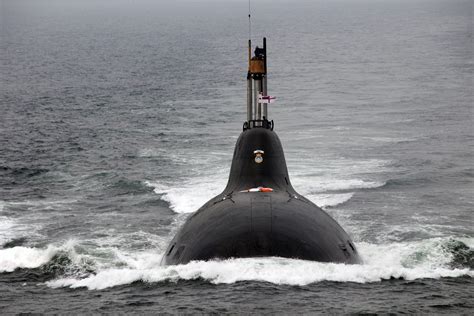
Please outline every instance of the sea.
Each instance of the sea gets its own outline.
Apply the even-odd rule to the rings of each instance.
[[[251,0],[251,38],[255,46],[268,39],[268,92],[278,100],[269,105],[269,115],[282,142],[291,180],[296,190],[334,217],[354,240],[364,264],[350,265],[271,257],[190,262],[184,265],[160,266],[160,261],[169,241],[192,213],[224,189],[228,178],[234,146],[246,117],[247,42],[249,35],[248,1],[187,0],[167,1],[137,0],[0,0],[0,314],[341,314],[427,314],[472,315],[474,308],[474,225],[473,2],[468,0]]]

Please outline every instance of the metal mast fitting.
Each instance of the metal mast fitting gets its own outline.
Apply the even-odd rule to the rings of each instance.
[[[262,102],[262,98],[267,97],[267,59],[266,38],[263,38],[263,48],[256,46],[254,52],[254,57],[251,53],[251,40],[248,41],[248,62],[247,85],[247,120],[244,124],[244,130],[247,129],[257,127],[269,128],[273,129],[273,122],[268,121],[268,115],[267,102]]]

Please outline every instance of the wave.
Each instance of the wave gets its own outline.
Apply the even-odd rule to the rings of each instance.
[[[10,273],[19,270],[31,269],[38,270],[36,274],[42,274],[46,276],[70,275],[85,276],[93,272],[95,268],[99,267],[100,257],[94,258],[87,254],[80,254],[76,249],[81,247],[76,240],[70,240],[61,245],[49,245],[44,248],[36,248],[21,246],[15,246],[10,248],[0,249],[0,273]]]
[[[9,218],[4,216],[0,216],[0,245],[2,245],[10,240],[16,236],[13,233],[13,229],[17,226],[16,222]],[[1,210],[1,204],[0,206],[0,212]]]
[[[4,248],[11,247],[22,244],[25,242],[28,237],[37,236],[36,230],[36,226],[21,223],[16,219],[5,216],[0,216],[0,248]]]
[[[161,257],[160,250],[150,251],[122,253],[118,251],[107,264],[96,264],[97,258],[78,254],[75,249],[78,245],[70,242],[61,247],[50,246],[43,249],[20,247],[0,250],[0,271],[11,272],[20,268],[40,268],[51,276],[45,283],[51,287],[62,287],[100,289],[137,282],[161,282],[202,279],[215,284],[245,281],[262,281],[276,284],[301,285],[324,281],[369,283],[392,279],[411,280],[425,278],[460,277],[465,276],[474,277],[474,238],[457,239],[449,238],[434,238],[421,241],[413,242],[379,244],[359,243],[357,247],[364,261],[362,265],[352,265],[314,262],[302,260],[271,257],[263,258],[245,258],[208,261],[196,261],[183,265],[163,267],[159,265]]]
[[[70,209],[72,204],[78,201],[76,200],[57,200],[40,199],[36,200],[12,201],[0,201],[0,247],[9,247],[23,243],[26,240],[36,239],[42,235],[39,232],[41,225],[37,222],[35,222],[31,216],[29,216],[27,221],[22,220],[22,216],[30,211],[36,214],[40,212],[62,210],[65,208]]]
[[[30,248],[28,247],[18,246],[13,248],[1,249],[0,252],[0,272],[11,272],[19,268],[26,268],[30,269],[39,267],[50,262],[59,249],[54,246],[49,246],[45,249]]]
[[[299,177],[315,176],[318,177],[329,177],[343,179],[348,177],[352,178],[356,178],[360,175],[366,175],[367,174],[376,175],[385,173],[391,170],[394,161],[390,160],[371,159],[365,160],[357,160],[345,158],[328,156],[323,155],[316,158],[311,154],[301,157],[302,153],[295,153],[294,155],[298,159],[292,158],[287,161],[289,170],[292,176]]]
[[[91,290],[98,290],[120,285],[130,284],[139,281],[152,283],[170,281],[203,279],[215,284],[228,284],[243,281],[258,281],[297,286],[301,286],[324,281],[368,283],[391,279],[399,279],[412,280],[422,278],[458,277],[467,275],[473,277],[474,273],[467,269],[451,269],[447,268],[427,269],[414,269],[402,268],[398,269],[378,267],[367,265],[349,265],[329,263],[319,263],[293,259],[275,258],[251,258],[249,259],[235,259],[205,262],[201,261],[192,262],[186,265],[172,266],[164,268],[139,270],[133,269],[110,269],[83,279],[66,278],[45,282],[49,286],[54,288],[63,287],[77,288],[85,287]]]
[[[323,208],[333,207],[345,203],[351,199],[353,197],[354,193],[342,193],[340,194],[310,194],[306,195],[307,198],[320,207]]]
[[[52,209],[56,207],[64,207],[71,204],[78,202],[78,200],[74,199],[55,200],[49,199],[40,199],[36,200],[12,201],[5,202],[7,201],[0,201],[0,211],[5,210],[9,208],[18,208],[16,207],[27,208],[32,210],[47,209]]]
[[[205,181],[195,180],[188,180],[183,186],[179,187],[168,185],[158,182],[154,182],[146,181],[145,183],[153,188],[155,193],[162,195],[161,199],[169,203],[171,209],[177,213],[191,213],[196,211],[210,199],[223,191],[227,180],[225,177],[216,177],[213,179],[205,179]]]
[[[293,183],[296,190],[302,194],[302,195],[318,193],[322,193],[330,191],[348,191],[358,189],[373,189],[383,187],[386,183],[382,181],[372,181],[357,179],[347,179],[325,178],[317,178],[309,179],[305,177],[299,177],[294,179]]]
[[[117,195],[136,195],[145,194],[151,192],[152,190],[149,185],[141,181],[122,178],[109,185],[108,188],[112,194]]]

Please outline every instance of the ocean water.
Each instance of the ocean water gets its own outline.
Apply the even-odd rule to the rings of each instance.
[[[461,0],[380,0],[252,1],[252,38],[256,44],[266,35],[269,49],[269,93],[278,97],[268,110],[284,148],[291,180],[296,190],[324,208],[352,236],[364,261],[363,265],[347,265],[278,258],[233,259],[164,267],[158,263],[169,241],[188,216],[226,186],[234,146],[245,118],[248,1],[91,1],[1,0],[0,15],[0,313],[233,313],[284,314],[307,313],[379,313],[472,314],[474,285],[474,176],[472,2]]]

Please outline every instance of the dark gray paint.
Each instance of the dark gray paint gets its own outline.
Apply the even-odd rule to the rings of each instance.
[[[354,246],[349,237],[339,224],[320,208],[296,192],[291,185],[281,143],[275,132],[264,128],[252,128],[244,131],[237,140],[228,184],[223,192],[209,201],[190,217],[169,245],[162,262],[166,264],[182,264],[194,260],[207,260],[215,258],[226,258],[272,256],[295,258],[326,262],[360,263],[361,261]],[[258,186],[274,188],[274,192],[240,192]],[[253,152],[258,149],[265,151],[263,163],[256,164]]]

